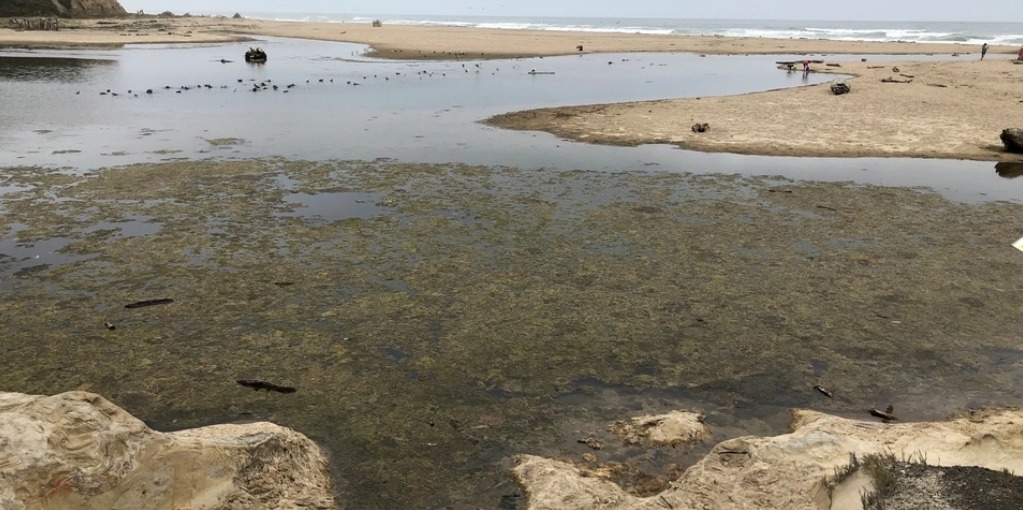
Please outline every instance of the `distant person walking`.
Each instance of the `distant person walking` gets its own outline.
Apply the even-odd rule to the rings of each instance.
[[[988,43],[984,42],[982,46],[981,51],[981,60],[983,60],[987,52],[989,47]]]

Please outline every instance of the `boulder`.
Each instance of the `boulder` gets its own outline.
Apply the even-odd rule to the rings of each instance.
[[[831,84],[830,88],[833,94],[838,95],[849,93],[851,91],[851,87],[845,82],[840,82]]]
[[[627,444],[638,444],[648,446],[675,446],[689,444],[709,439],[711,430],[704,424],[704,415],[695,411],[673,411],[666,414],[653,416],[647,415],[636,417],[626,421],[619,421],[612,425],[610,431]]]
[[[998,471],[1023,472],[1023,409],[993,409],[978,411],[952,421],[889,424],[843,418],[808,410],[794,410],[790,433],[774,437],[739,437],[722,442],[660,493],[647,497],[638,497],[627,492],[597,471],[550,459],[526,455],[518,456],[511,474],[526,494],[526,510],[551,509],[563,510],[608,509],[620,510],[687,509],[707,508],[740,510],[773,509],[817,510],[831,508],[858,508],[860,491],[870,489],[870,478],[860,470],[842,479],[835,474],[850,463],[850,455],[891,455],[903,459],[921,459],[933,466],[978,466]],[[977,508],[988,508],[984,488],[951,487],[978,503]]]
[[[0,509],[15,510],[48,508],[65,510],[112,509],[196,510],[289,509],[336,509],[331,493],[325,455],[311,440],[293,430],[268,423],[211,426],[169,433],[154,432],[142,422],[100,396],[84,392],[71,392],[53,396],[38,396],[0,392]]]
[[[1008,128],[1003,130],[1000,136],[1002,142],[1008,152],[1023,153],[1023,129],[1017,128]]]

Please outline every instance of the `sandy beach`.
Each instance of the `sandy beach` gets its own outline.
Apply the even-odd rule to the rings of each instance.
[[[29,32],[0,29],[0,45],[54,46],[141,43],[221,42],[263,35],[363,43],[371,46],[373,56],[404,59],[505,58],[559,55],[583,52],[687,52],[699,54],[751,54],[808,55],[827,62],[829,54],[906,55],[904,62],[842,62],[838,68],[815,63],[814,71],[851,74],[852,93],[836,98],[826,86],[803,87],[744,95],[608,105],[593,105],[515,113],[490,120],[493,125],[514,129],[547,131],[566,138],[595,143],[629,145],[668,143],[695,150],[777,155],[859,157],[928,157],[985,160],[1015,160],[1019,158],[1003,152],[998,136],[1002,129],[1016,126],[1023,99],[1018,87],[1023,68],[1010,62],[1017,48],[993,46],[986,61],[913,61],[912,55],[966,54],[978,48],[951,44],[883,43],[796,39],[660,36],[621,34],[505,30],[452,27],[395,26],[373,27],[369,24],[280,22],[216,17],[147,17],[71,22],[75,28],[54,32]],[[710,132],[695,134],[689,129],[696,121],[711,124]],[[886,78],[909,83],[881,82]]]

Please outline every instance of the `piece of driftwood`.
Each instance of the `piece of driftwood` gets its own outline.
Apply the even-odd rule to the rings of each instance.
[[[836,95],[840,95],[848,93],[851,91],[851,87],[847,83],[843,82],[833,83],[830,87],[832,93]]]
[[[163,305],[172,303],[175,301],[172,299],[156,299],[152,300],[148,300],[140,301],[132,303],[125,305],[125,308],[131,309],[152,306]]]
[[[898,420],[895,416],[889,412],[881,411],[875,408],[873,408],[868,411],[871,415],[886,421]]]
[[[1023,129],[1017,128],[1005,128],[1001,133],[1000,138],[1005,147],[1008,152],[1023,153]]]
[[[294,393],[298,390],[294,387],[282,386],[260,380],[236,380],[237,384],[256,390],[256,391],[263,390],[281,393]]]
[[[829,398],[833,398],[834,397],[833,393],[819,385],[816,385],[812,388],[814,389],[823,395]]]
[[[882,78],[880,81],[884,83],[905,83],[907,84],[912,82],[914,80],[910,79],[904,79],[906,80],[889,77],[887,78]]]

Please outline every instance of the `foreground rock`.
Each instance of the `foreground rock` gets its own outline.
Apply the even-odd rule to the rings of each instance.
[[[212,426],[170,433],[155,432],[133,416],[96,394],[71,392],[53,396],[34,396],[15,393],[0,393],[0,509],[13,510],[41,508],[54,509],[243,509],[334,509],[325,456],[311,440],[293,430],[268,423]]]
[[[870,479],[863,473],[852,473],[840,480],[835,480],[836,469],[848,465],[851,452],[860,455],[891,453],[906,459],[925,459],[930,465],[951,466],[979,466],[991,469],[1023,473],[1023,410],[987,410],[948,422],[899,424],[893,425],[846,419],[806,410],[795,410],[791,433],[775,437],[743,437],[722,442],[660,494],[644,498],[635,497],[594,472],[562,462],[533,456],[520,456],[512,474],[527,493],[527,509],[706,509],[798,509],[859,508],[861,491],[871,487]],[[982,503],[984,494],[977,494],[974,499]]]
[[[688,444],[709,439],[711,430],[703,423],[705,418],[701,413],[690,411],[674,411],[663,415],[651,416],[646,415],[634,418],[627,421],[617,422],[611,427],[611,431],[626,444],[639,444],[649,446],[675,446]]]

